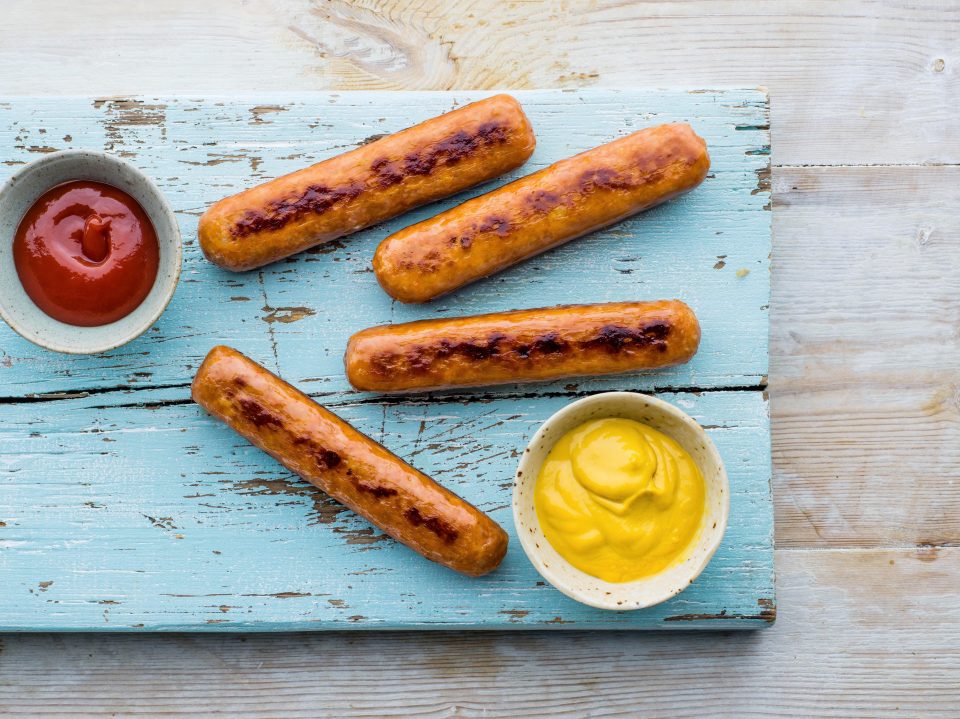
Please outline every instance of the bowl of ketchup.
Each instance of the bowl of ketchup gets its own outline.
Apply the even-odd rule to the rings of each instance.
[[[18,171],[0,189],[0,316],[19,334],[37,345],[63,353],[88,354],[105,352],[133,340],[155,323],[173,297],[180,271],[182,250],[179,229],[170,206],[152,181],[132,164],[103,152],[70,150],[50,154]]]

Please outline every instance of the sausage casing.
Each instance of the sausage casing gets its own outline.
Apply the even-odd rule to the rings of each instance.
[[[378,281],[389,296],[404,302],[423,303],[588,233],[617,222],[688,191],[700,184],[708,173],[710,162],[705,143],[687,124],[668,124],[643,130],[559,162],[384,238],[374,255],[373,266]]]
[[[292,471],[364,517],[391,536],[430,559],[467,575],[478,576],[497,568],[507,549],[507,535],[493,520],[279,378],[240,353],[222,345],[211,349],[192,383],[192,398],[202,407]]]
[[[207,259],[228,270],[241,271],[263,266],[321,243],[364,229],[421,205],[449,196],[522,165],[532,153],[536,142],[531,125],[517,101],[509,95],[497,95],[463,107],[296,172],[281,177],[217,202],[202,215],[198,230],[200,245]]]
[[[700,341],[700,326],[692,310],[683,302],[673,300],[564,306],[456,318],[436,319],[375,327],[358,332],[350,338],[345,355],[346,375],[353,387],[364,391],[393,392],[545,380],[574,376],[598,375],[658,368],[685,362],[694,356]]]

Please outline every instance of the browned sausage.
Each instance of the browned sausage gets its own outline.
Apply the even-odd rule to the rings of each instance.
[[[276,179],[217,202],[201,217],[198,233],[201,248],[208,259],[227,270],[242,271],[259,267],[317,245],[369,227],[416,207],[456,193],[518,167],[528,159],[536,145],[533,131],[517,100],[507,95],[498,95],[471,104],[294,173]]]
[[[598,375],[664,367],[691,360],[699,345],[700,329],[694,313],[685,303],[676,300],[565,306],[455,318],[436,319],[369,328],[350,337],[345,356],[346,374],[351,384],[359,390],[394,392],[544,380],[573,376]]]
[[[424,475],[290,385],[235,350],[220,345],[210,351],[191,384],[193,400],[292,471],[372,522],[386,533],[430,559],[467,575],[478,576],[495,569],[505,555],[508,539],[504,531],[486,515]]]
[[[693,189],[704,180],[710,165],[705,143],[687,124],[670,124],[646,129],[564,160],[387,237],[376,250],[372,265],[379,283],[390,296],[404,302],[420,303],[430,300],[576,238],[619,221]]]

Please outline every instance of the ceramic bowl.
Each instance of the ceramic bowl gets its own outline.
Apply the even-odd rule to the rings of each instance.
[[[539,429],[524,452],[517,471],[513,497],[513,512],[517,533],[527,556],[541,575],[557,589],[575,600],[594,607],[613,610],[629,610],[647,607],[663,602],[686,588],[704,569],[720,544],[727,524],[729,508],[729,486],[726,471],[716,448],[702,427],[684,412],[671,404],[647,395],[631,392],[609,392],[595,395],[573,402],[550,417]],[[534,485],[542,464],[555,442],[568,431],[589,420],[607,417],[629,418],[645,424],[671,437],[690,453],[702,472],[706,485],[704,522],[693,549],[684,561],[658,574],[631,582],[611,583],[586,574],[562,558],[544,536],[534,506]]]
[[[0,316],[20,335],[39,346],[59,352],[75,354],[94,354],[113,349],[136,338],[155,323],[173,296],[180,275],[182,248],[180,232],[172,209],[151,179],[129,163],[106,153],[86,150],[69,150],[49,154],[19,170],[0,189]],[[60,322],[43,313],[33,302],[22,287],[13,260],[13,238],[23,216],[41,195],[54,186],[73,180],[86,180],[104,183],[122,190],[137,200],[153,224],[159,244],[159,265],[157,277],[151,291],[136,310],[116,322],[96,327],[81,327]]]

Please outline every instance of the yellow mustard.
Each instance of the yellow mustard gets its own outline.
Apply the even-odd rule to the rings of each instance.
[[[637,421],[620,418],[593,419],[566,433],[550,451],[537,477],[533,501],[544,534],[556,551],[574,566],[591,575],[610,582],[626,582],[652,575],[684,560],[700,530],[704,514],[704,480],[693,458],[674,439]]]

